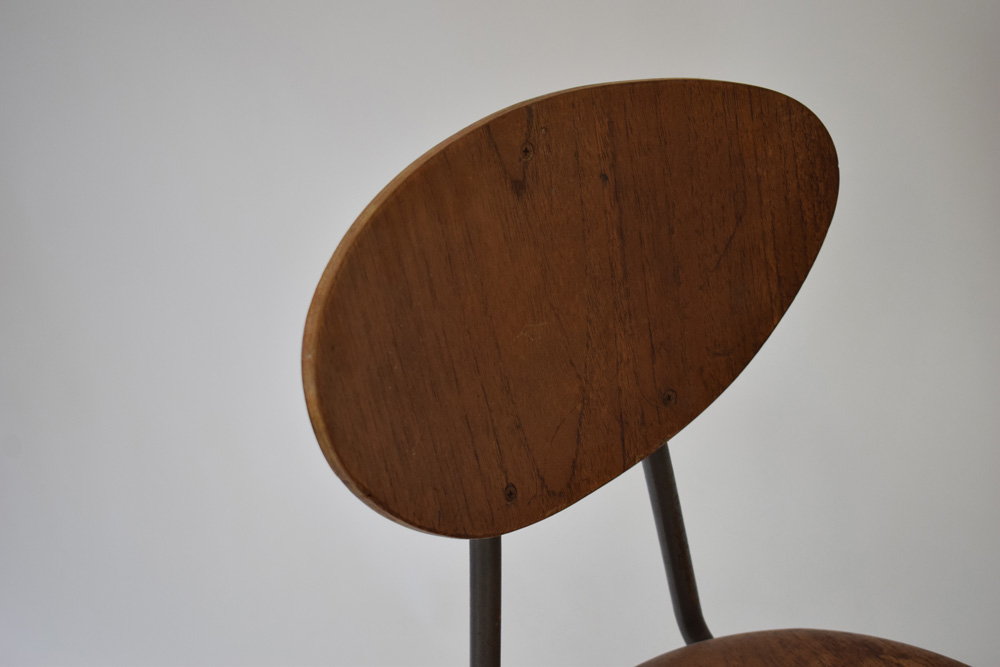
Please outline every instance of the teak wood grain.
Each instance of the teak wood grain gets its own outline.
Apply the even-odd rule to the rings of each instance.
[[[576,502],[636,464],[702,412],[743,370],[786,311],[815,259],[834,212],[839,180],[836,151],[824,126],[805,106],[779,93],[747,85],[699,80],[650,80],[592,86],[556,93],[515,105],[468,127],[419,158],[379,194],[348,231],[322,276],[307,318],[302,366],[308,408],[319,443],[332,468],[359,497],[385,515],[419,530],[458,537],[496,536],[536,522]]]
[[[675,650],[643,663],[638,667],[794,667],[815,665],[825,667],[966,667],[969,666],[936,653],[898,642],[852,633],[803,629],[765,631],[728,636],[701,642]]]

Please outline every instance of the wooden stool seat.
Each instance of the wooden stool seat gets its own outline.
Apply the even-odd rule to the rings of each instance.
[[[964,664],[936,653],[897,642],[869,636],[842,632],[807,629],[789,629],[756,632],[727,636],[700,642],[669,652],[643,663],[638,667],[778,667],[786,665],[816,665],[824,667],[872,667],[890,665],[894,667],[956,667]]]

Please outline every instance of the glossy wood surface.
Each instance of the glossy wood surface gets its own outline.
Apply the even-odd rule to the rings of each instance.
[[[807,108],[782,94],[746,85],[697,80],[653,80],[593,86],[557,93],[516,105],[469,127],[425,154],[390,183],[361,214],[335,252],[320,282],[307,318],[302,366],[308,408],[321,449],[337,474],[368,504],[402,524],[458,538],[500,535],[547,517],[587,495],[644,458],[703,411],[742,371],[786,311],[815,259],[833,214],[838,188],[837,156],[827,131]]]
[[[961,663],[936,653],[893,641],[863,635],[829,631],[796,629],[758,632],[728,636],[694,644],[665,654],[644,663],[638,667],[804,667],[808,666],[837,667],[968,667]]]

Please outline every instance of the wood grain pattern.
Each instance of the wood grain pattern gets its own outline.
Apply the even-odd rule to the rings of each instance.
[[[643,663],[639,667],[770,667],[819,665],[826,667],[968,667],[964,664],[935,653],[897,642],[863,635],[828,631],[796,629],[758,632],[728,636],[698,643],[675,650]]]
[[[698,80],[653,80],[591,86],[553,94],[511,107],[465,129],[424,155],[392,181],[360,215],[332,257],[316,292],[306,323],[302,366],[308,408],[319,443],[332,468],[362,500],[389,517],[419,530],[459,537],[491,537],[528,525],[567,507],[639,462],[703,411],[747,365],[790,305],[819,251],[835,208],[839,177],[835,148],[823,125],[807,108],[782,94],[746,85]]]

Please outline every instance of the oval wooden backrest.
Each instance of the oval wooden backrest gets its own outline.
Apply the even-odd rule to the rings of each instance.
[[[322,276],[308,315],[302,356],[308,412],[323,452],[336,473],[364,501],[388,517],[420,530],[457,537],[488,537],[518,529],[564,509],[642,460],[702,412],[743,370],[786,311],[816,257],[833,215],[839,179],[836,151],[822,123],[804,105],[776,92],[746,85],[700,80],[651,80],[583,87],[520,103],[466,128],[415,161],[383,190],[352,225]]]

